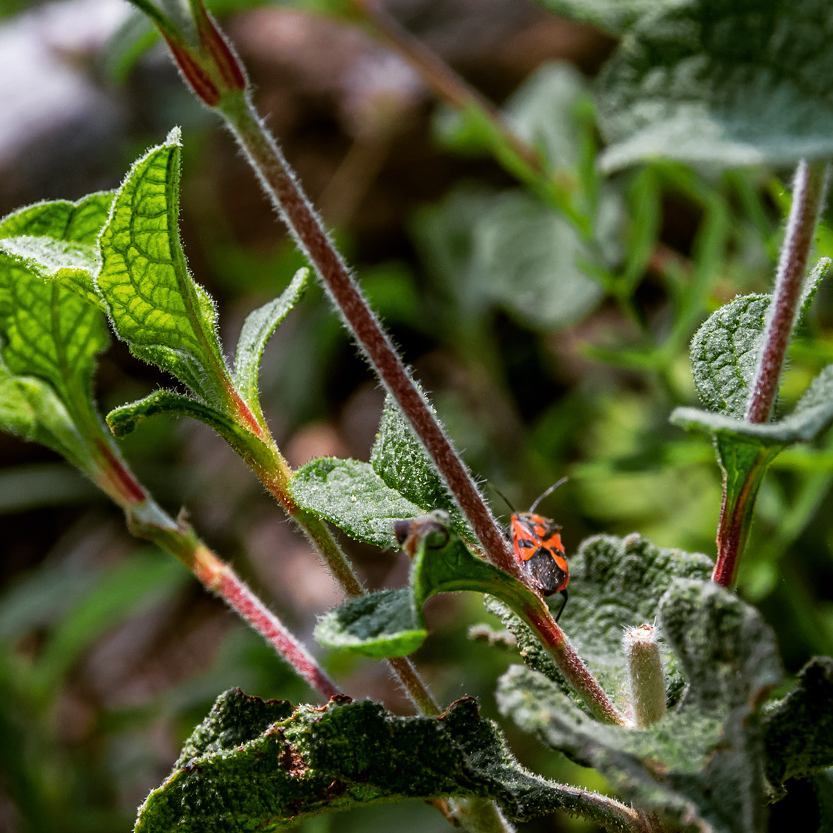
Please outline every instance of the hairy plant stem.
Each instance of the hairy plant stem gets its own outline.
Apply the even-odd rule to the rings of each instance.
[[[473,478],[449,439],[331,240],[275,140],[259,118],[247,93],[226,96],[217,108],[243,149],[262,186],[299,246],[311,262],[330,297],[359,346],[413,428],[475,533],[487,558],[501,569],[520,578],[508,541],[482,496]],[[535,617],[533,627],[579,695],[602,720],[624,724],[624,719],[582,661],[545,607],[546,612]]]
[[[795,173],[793,197],[785,238],[781,250],[772,300],[756,371],[746,408],[745,418],[748,422],[761,423],[768,421],[776,398],[787,348],[798,312],[812,242],[825,194],[828,167],[827,163],[802,160],[798,165]]]
[[[110,439],[103,435],[95,444],[94,462],[88,472],[100,488],[123,510],[129,530],[136,536],[153,543],[182,562],[209,592],[219,597],[271,646],[281,658],[325,700],[341,693],[304,646],[242,580],[231,567],[202,542],[191,527],[183,519],[175,520],[161,509],[131,471]]]
[[[666,714],[666,690],[656,627],[650,624],[644,624],[638,627],[626,628],[623,640],[623,647],[627,664],[634,721],[637,727],[646,728],[659,720]]]
[[[802,161],[798,164],[795,175],[793,198],[776,274],[774,290],[757,365],[745,411],[747,422],[762,423],[769,421],[776,398],[787,349],[800,306],[807,265],[817,222],[824,199],[828,174],[828,163]],[[730,588],[736,581],[740,559],[747,539],[756,494],[770,457],[761,451],[748,471],[746,481],[738,486],[729,483],[724,469],[723,496],[717,534],[717,558],[712,577],[713,582]]]

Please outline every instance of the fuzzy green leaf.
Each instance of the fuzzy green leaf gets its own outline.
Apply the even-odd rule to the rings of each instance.
[[[410,588],[381,590],[352,600],[325,614],[319,621],[315,630],[315,638],[320,644],[333,649],[345,650],[376,658],[407,656],[419,648],[428,635],[422,613],[415,608]]]
[[[385,549],[399,548],[393,532],[394,520],[414,518],[422,514],[422,509],[388,486],[368,463],[349,459],[322,458],[310,462],[296,472],[291,483],[292,495],[300,506],[340,528],[352,538]]]
[[[525,327],[550,331],[566,327],[583,317],[597,305],[603,295],[601,286],[587,274],[586,264],[593,261],[593,256],[576,232],[562,217],[536,199],[520,192],[506,192],[493,201],[474,228],[474,259],[485,288],[493,303],[503,307]],[[608,238],[612,227],[618,222],[619,214],[612,201],[603,201],[599,219],[600,236]]]
[[[426,527],[432,531],[418,542],[410,573],[410,588],[384,591],[351,601],[324,616],[316,630],[316,637],[323,645],[377,657],[403,656],[416,650],[428,635],[422,607],[429,598],[441,592],[473,591],[491,595],[500,599],[521,616],[525,610],[540,608],[541,601],[528,587],[515,578],[472,554],[458,537],[452,535],[436,541],[436,524]]]
[[[675,0],[603,0],[538,0],[539,4],[558,15],[593,24],[613,34],[620,34],[629,28],[643,15],[674,4]]]
[[[285,702],[263,702],[234,689],[221,696],[202,725],[195,730],[170,776],[150,794],[140,809],[134,833],[224,833],[232,829],[268,833],[293,825],[308,815],[395,799],[452,796],[478,796],[496,799],[510,818],[525,820],[561,809],[596,820],[608,830],[624,830],[620,821],[601,812],[597,803],[588,802],[580,791],[552,783],[527,772],[514,760],[496,726],[480,716],[476,702],[469,698],[456,701],[438,718],[392,716],[379,703],[333,700],[324,707],[300,706],[289,714]]]
[[[36,378],[13,375],[0,358],[0,429],[28,441],[39,443],[52,449],[83,470],[89,455],[87,443],[63,403],[48,384]]]
[[[552,680],[530,669],[515,666],[501,680],[498,693],[499,707],[522,727],[582,763],[599,769],[624,796],[675,819],[685,831],[711,829],[716,833],[760,833],[764,820],[763,738],[757,709],[765,694],[780,681],[781,670],[772,633],[754,609],[747,606],[733,594],[709,582],[680,578],[669,587],[660,603],[659,616],[662,638],[668,642],[689,681],[686,697],[653,726],[644,729],[624,728],[596,722],[580,711]]]
[[[700,397],[708,409],[716,413],[739,419],[743,417],[750,392],[762,343],[771,296],[767,294],[744,295],[721,307],[707,319],[694,336],[690,353],[695,384]],[[821,283],[830,274],[831,260],[823,257],[806,280],[798,318],[799,322],[807,313],[811,302]]]
[[[732,440],[754,447],[779,449],[791,444],[815,441],[833,422],[833,365],[829,365],[820,372],[810,385],[791,414],[775,422],[765,423],[750,423],[724,415],[693,408],[677,408],[671,415],[671,422],[688,430],[697,430],[728,441]]]
[[[396,403],[388,394],[385,399],[382,415],[370,458],[371,466],[387,485],[424,510],[442,509],[450,514],[454,530],[471,540],[474,536],[437,472],[432,462]]]
[[[119,438],[133,432],[143,420],[162,414],[173,416],[187,416],[202,422],[218,433],[230,446],[247,459],[261,459],[267,465],[270,458],[268,450],[261,441],[243,428],[225,413],[192,397],[183,395],[163,388],[154,392],[143,398],[118,407],[108,413],[106,420],[111,432]]]
[[[250,313],[244,323],[237,345],[234,366],[234,380],[236,388],[257,417],[262,421],[263,415],[260,403],[259,388],[259,373],[264,350],[277,329],[301,298],[306,290],[310,279],[309,269],[303,268],[298,270],[287,288],[279,297]]]
[[[231,383],[216,331],[216,310],[210,296],[193,279],[189,273],[179,236],[179,200],[181,149],[179,130],[174,129],[164,144],[154,148],[134,164],[117,194],[109,220],[100,238],[102,266],[95,283],[106,305],[115,331],[129,346],[134,355],[172,374],[204,401],[217,405],[226,404]]]
[[[710,165],[791,164],[803,159],[833,156],[833,102],[826,79],[833,75],[833,57],[828,47],[833,21],[833,8],[824,0],[805,0],[800,3],[764,0],[688,0],[639,19],[603,72],[599,82],[599,102],[602,130],[611,144],[601,160],[608,169],[619,168],[645,158],[660,157]]]
[[[97,265],[94,244],[97,223],[104,222],[111,197],[107,194],[98,194],[75,203],[42,203],[20,211],[0,222],[0,335],[3,341],[2,354],[9,374],[20,377],[34,377],[47,383],[63,404],[64,410],[82,433],[98,432],[99,420],[92,399],[92,380],[97,356],[110,342],[103,314],[90,300],[91,272]],[[23,236],[2,237],[10,232],[28,232]],[[44,394],[37,394],[38,401],[44,402]]]
[[[772,784],[780,784],[794,778],[803,778],[833,766],[833,666],[833,657],[815,657],[799,673],[797,687],[781,700],[776,702],[765,712],[764,721],[765,743],[767,755],[767,776]]]
[[[108,217],[114,198],[114,191],[93,193],[75,202],[61,200],[37,203],[20,209],[4,218],[0,222],[0,238],[6,238],[23,236],[30,237],[42,237],[88,245],[95,244]]]
[[[627,707],[628,687],[621,646],[623,628],[654,622],[663,595],[676,579],[685,578],[707,579],[711,572],[713,562],[705,555],[657,547],[637,533],[621,538],[605,535],[592,537],[584,541],[570,561],[570,600],[560,620],[576,649],[613,699],[623,709]],[[491,602],[489,607],[515,635],[520,653],[527,665],[551,678],[566,692],[569,688],[552,661],[530,629],[504,606]],[[684,683],[678,662],[664,644],[662,654],[665,667],[669,703],[674,704],[682,693]]]

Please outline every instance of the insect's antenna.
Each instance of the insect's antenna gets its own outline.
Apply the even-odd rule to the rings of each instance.
[[[530,512],[534,512],[540,502],[551,494],[562,485],[568,481],[568,477],[564,476],[549,487],[534,501],[529,510]]]
[[[492,489],[502,498],[509,508],[513,515],[516,511],[514,507],[505,495],[496,487],[492,484]]]

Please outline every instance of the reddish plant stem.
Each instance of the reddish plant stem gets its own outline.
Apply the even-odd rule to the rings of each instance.
[[[524,610],[525,619],[534,629],[544,643],[559,669],[574,690],[579,693],[596,717],[605,722],[622,725],[626,724],[625,718],[617,709],[580,657],[571,646],[565,634],[555,622],[545,604],[541,602],[539,609],[528,608]]]
[[[745,418],[748,422],[761,423],[768,421],[776,398],[787,347],[798,312],[809,255],[818,218],[824,198],[827,175],[827,164],[822,162],[809,163],[804,159],[798,164],[795,175],[793,198],[784,242],[781,250],[772,302],[756,371],[746,409]]]
[[[285,628],[281,622],[236,574],[230,566],[224,563],[204,545],[200,544],[194,552],[194,573],[207,589],[218,596],[273,647],[278,654],[325,699],[342,694],[301,643]]]
[[[332,242],[275,140],[261,122],[248,96],[227,96],[218,108],[246,154],[262,186],[299,246],[309,259],[349,330],[420,439],[460,508],[472,527],[488,559],[503,570],[520,578],[509,543],[478,489],[473,478],[441,426]],[[546,606],[542,604],[542,611],[530,622],[576,691],[599,717],[610,722],[623,723],[623,719],[554,621]]]
[[[769,420],[777,395],[787,349],[800,306],[807,265],[818,218],[824,199],[827,176],[827,163],[802,160],[796,168],[793,198],[775,280],[774,290],[757,365],[745,411],[745,420],[754,423],[763,423]],[[712,576],[714,582],[725,587],[732,587],[736,581],[740,560],[748,535],[755,497],[769,459],[763,452],[754,467],[747,473],[746,480],[736,492],[724,469],[723,496],[717,535],[717,557]]]
[[[225,563],[199,539],[188,524],[176,521],[163,511],[139,482],[110,440],[103,436],[95,442],[98,462],[92,474],[94,480],[123,511],[130,531],[139,538],[150,541],[182,562],[209,591],[218,596],[267,642],[289,666],[326,700],[341,693],[302,644],[236,574],[231,566]]]
[[[492,561],[510,573],[518,574],[507,540],[482,498],[472,477],[458,455],[367,302],[346,264],[329,239],[321,221],[303,192],[276,142],[262,125],[247,97],[227,98],[220,109],[250,160],[266,192],[302,250],[310,260],[356,341],[420,438]]]

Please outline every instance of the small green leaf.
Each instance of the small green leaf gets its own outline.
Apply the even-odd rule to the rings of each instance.
[[[382,415],[370,459],[371,466],[386,484],[425,511],[442,509],[449,513],[454,529],[469,540],[473,540],[473,534],[439,476],[432,462],[396,403],[388,393],[385,399]]]
[[[777,450],[791,444],[815,441],[833,422],[833,365],[829,365],[817,375],[795,407],[791,414],[777,421],[768,423],[751,423],[718,413],[685,407],[675,409],[670,418],[672,423],[688,430],[696,430],[727,440],[734,440],[742,444]]]
[[[622,538],[605,535],[592,537],[584,541],[570,561],[570,599],[561,621],[577,651],[618,706],[627,709],[628,683],[621,645],[623,629],[653,622],[656,618],[660,600],[675,580],[682,578],[708,579],[713,562],[705,555],[658,547],[636,533]],[[530,629],[504,606],[490,603],[489,609],[501,618],[517,639],[519,651],[526,664],[558,683],[566,693],[570,690],[552,661]],[[664,644],[662,654],[665,667],[669,704],[675,703],[682,694],[684,683],[678,663]]]
[[[762,345],[767,316],[771,299],[771,295],[758,294],[742,296],[721,307],[707,319],[694,336],[690,352],[694,379],[700,397],[710,411],[739,419],[743,418],[757,364],[757,359]],[[799,316],[799,322],[807,314],[810,304],[822,281],[828,277],[831,267],[831,260],[823,257],[806,280]]]
[[[431,536],[436,534],[436,522],[426,528],[433,530],[418,541],[410,573],[410,588],[383,591],[351,601],[327,614],[316,629],[316,638],[326,646],[376,657],[404,656],[418,648],[428,635],[422,607],[431,596],[444,592],[473,591],[492,595],[502,600],[521,617],[531,610],[539,610],[542,604],[539,598],[523,583],[471,553],[458,537],[451,535],[439,543]],[[428,516],[432,522],[436,516]]]
[[[127,342],[134,355],[172,374],[205,402],[223,406],[228,402],[231,383],[216,330],[216,309],[207,292],[194,281],[188,270],[179,235],[179,201],[181,144],[179,130],[174,129],[164,144],[152,149],[134,164],[117,194],[109,220],[100,237],[102,265],[96,280],[97,288],[104,300],[117,335]]]
[[[581,791],[558,785],[530,773],[515,761],[496,725],[480,716],[476,702],[468,697],[457,701],[438,717],[396,717],[373,701],[347,702],[333,699],[325,707],[301,706],[288,715],[288,704],[248,697],[236,689],[221,695],[208,717],[188,740],[172,774],[150,794],[139,811],[134,833],[225,833],[229,830],[256,830],[267,833],[293,825],[310,815],[403,798],[429,799],[446,796],[477,796],[495,799],[511,819],[526,820],[560,809],[592,819],[610,831],[622,831],[622,822]]]
[[[815,657],[799,672],[797,688],[766,710],[764,717],[764,728],[767,757],[767,776],[772,784],[777,785],[795,778],[803,778],[833,766],[833,711],[830,706],[833,701],[833,657]]]
[[[833,11],[827,0],[805,0],[801,3],[767,2],[760,0],[686,0],[641,18],[625,38],[599,79],[599,102],[601,129],[611,144],[601,159],[607,169],[619,168],[646,158],[665,157],[695,164],[719,165],[792,164],[801,159],[833,156],[833,110],[826,81],[833,73],[833,58],[828,47]]]
[[[88,459],[88,445],[63,403],[48,384],[38,379],[13,375],[0,358],[0,429],[26,440],[44,445],[59,453],[75,465],[83,470]]]
[[[558,15],[593,24],[613,34],[621,34],[636,22],[641,16],[659,9],[672,6],[675,0],[607,0],[538,0],[539,4]]]
[[[250,313],[244,323],[237,345],[234,368],[234,381],[238,391],[259,420],[263,421],[259,392],[259,376],[260,366],[266,345],[277,329],[301,298],[306,290],[310,277],[309,269],[303,268],[298,270],[287,288],[279,297]]]
[[[146,419],[162,414],[173,416],[188,416],[204,423],[214,430],[236,451],[247,458],[260,459],[267,465],[270,458],[268,450],[260,440],[244,429],[233,419],[223,412],[192,397],[183,395],[166,389],[160,389],[141,399],[118,407],[108,413],[106,421],[112,433],[118,437],[125,436],[135,430],[139,423]]]
[[[423,513],[422,509],[388,486],[368,463],[349,459],[321,458],[308,463],[296,472],[291,482],[292,495],[300,506],[340,528],[352,538],[385,549],[399,548],[393,532],[393,521],[417,517]]]
[[[96,243],[110,212],[114,197],[114,192],[106,191],[91,194],[75,202],[61,200],[37,203],[23,208],[0,220],[0,238],[6,238],[23,236],[30,237],[42,237],[82,244],[92,245]]]
[[[669,643],[688,680],[687,695],[658,722],[643,730],[597,723],[579,710],[552,680],[530,669],[514,667],[501,679],[497,699],[502,712],[512,717],[520,726],[581,763],[599,769],[621,793],[641,806],[671,817],[687,831],[709,829],[719,833],[760,833],[764,819],[763,737],[757,711],[764,696],[781,678],[781,669],[772,633],[757,613],[731,593],[709,582],[681,578],[672,583],[660,602],[659,615],[662,637]]]
[[[319,621],[315,630],[315,639],[328,648],[345,650],[376,658],[407,656],[419,648],[428,635],[421,611],[415,608],[410,588],[381,590],[352,600],[325,614]]]

